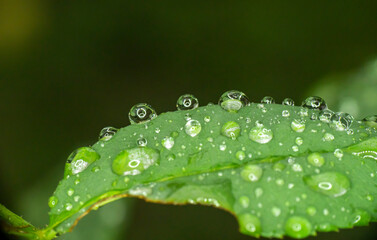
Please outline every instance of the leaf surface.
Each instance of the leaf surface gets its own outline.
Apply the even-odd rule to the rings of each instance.
[[[49,228],[63,234],[72,229],[88,212],[116,199],[131,196],[143,198],[152,202],[175,204],[201,204],[214,206],[231,212],[238,220],[241,232],[252,236],[279,237],[286,235],[297,238],[302,238],[320,231],[331,231],[341,228],[348,228],[358,225],[365,225],[377,219],[377,160],[377,131],[362,122],[354,122],[348,131],[338,131],[318,119],[319,110],[273,104],[253,104],[242,108],[237,112],[228,112],[216,104],[185,111],[167,112],[146,123],[135,124],[122,128],[111,139],[97,141],[91,148],[99,155],[88,152],[77,154],[83,159],[90,158],[87,165],[78,165],[79,172],[73,175],[70,164],[79,163],[77,158],[67,165],[68,172],[60,182],[50,202],[51,206]],[[193,120],[199,121],[199,126],[187,123]]]

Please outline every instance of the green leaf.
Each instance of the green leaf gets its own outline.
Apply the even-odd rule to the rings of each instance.
[[[366,224],[377,219],[377,208],[375,200],[377,196],[377,135],[376,130],[361,122],[354,121],[350,129],[338,128],[334,125],[318,120],[319,110],[273,104],[252,104],[237,110],[229,112],[216,105],[210,105],[190,110],[165,113],[150,121],[131,125],[121,129],[110,138],[103,139],[94,144],[90,150],[83,148],[68,160],[76,167],[66,166],[69,172],[59,184],[50,202],[50,223],[47,228],[62,234],[73,229],[81,218],[91,211],[107,203],[123,197],[139,197],[153,202],[173,204],[204,204],[224,209],[234,214],[240,225],[240,231],[251,236],[280,237],[286,235],[296,238],[302,238],[320,231],[329,231]],[[97,154],[81,152],[94,150]],[[72,169],[81,169],[77,173],[73,174]]]

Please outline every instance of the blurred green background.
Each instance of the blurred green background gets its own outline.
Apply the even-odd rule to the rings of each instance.
[[[148,102],[159,112],[174,110],[177,98],[184,93],[194,93],[202,105],[216,101],[225,90],[237,89],[246,93],[256,103],[266,95],[272,96],[280,103],[284,97],[292,97],[298,104],[310,93],[319,93],[331,100],[330,109],[340,108],[343,97],[359,100],[356,96],[364,96],[363,89],[369,89],[367,101],[370,107],[359,114],[377,113],[377,70],[361,90],[353,88],[360,75],[346,76],[377,56],[377,1],[152,1],[133,1],[117,0],[101,2],[91,1],[44,1],[0,0],[0,124],[1,128],[0,149],[0,202],[36,225],[42,226],[48,222],[47,200],[62,177],[66,158],[74,148],[95,143],[101,128],[108,125],[122,127],[129,124],[127,112],[135,103]],[[251,239],[238,233],[236,220],[229,214],[213,208],[198,206],[164,206],[136,200],[123,200],[105,207],[85,218],[72,233],[60,239]],[[377,239],[377,232],[373,226],[326,234],[322,233],[316,239]]]

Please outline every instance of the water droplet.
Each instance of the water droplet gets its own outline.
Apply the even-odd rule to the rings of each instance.
[[[113,127],[106,127],[104,128],[100,131],[99,140],[106,141],[110,140],[113,136],[117,133],[118,129]]]
[[[321,110],[327,109],[327,106],[325,101],[321,98],[316,96],[311,96],[313,97],[309,97],[303,101],[302,106],[308,108],[308,109]]]
[[[284,170],[286,166],[286,165],[280,162],[278,162],[274,164],[273,167],[274,170],[280,172]]]
[[[295,143],[299,146],[303,144],[303,139],[301,137],[297,137],[295,140]]]
[[[249,205],[250,201],[248,197],[246,196],[241,196],[239,199],[239,201],[241,205],[243,208],[247,208]]]
[[[294,152],[298,152],[299,150],[298,146],[294,145],[293,147],[292,145],[292,149]]]
[[[235,90],[231,90],[226,92],[220,97],[218,104],[224,109],[230,112],[236,112],[240,109],[245,106],[248,106],[250,102],[247,96],[243,93],[239,91]]]
[[[72,196],[74,193],[74,189],[70,188],[69,190],[68,188],[67,194],[68,196]]]
[[[334,152],[334,156],[338,158],[339,159],[341,159],[343,156],[343,151],[340,149],[335,149]]]
[[[310,222],[305,218],[296,216],[293,216],[288,219],[285,226],[285,231],[288,236],[295,238],[304,238],[308,236],[312,233],[312,226]]]
[[[363,122],[370,127],[375,128],[377,128],[377,115],[372,115],[374,116],[369,116],[363,119]]]
[[[225,151],[227,146],[225,144],[221,144],[220,146],[219,144],[219,148],[221,151]]]
[[[261,103],[266,104],[274,104],[275,102],[274,98],[273,98],[270,96],[265,96],[261,101]]]
[[[175,131],[171,132],[170,136],[174,138],[178,137],[179,135],[179,133]]]
[[[244,167],[241,172],[241,176],[245,181],[254,182],[258,181],[261,177],[263,173],[263,172],[262,168],[257,165],[255,165],[249,164]]]
[[[204,121],[208,123],[209,121],[210,123],[211,117],[209,116],[205,116],[204,119]]]
[[[305,124],[304,120],[302,120],[294,119],[291,124],[292,131],[293,129],[295,132],[299,132],[300,133],[304,131],[305,129]]]
[[[157,117],[157,115],[155,111],[149,104],[144,103],[141,103],[134,105],[131,109],[129,113],[129,119],[131,123],[132,124],[136,124],[150,121]]]
[[[261,188],[256,188],[255,191],[255,196],[258,198],[262,196],[263,194],[263,189]]]
[[[287,110],[283,110],[282,112],[282,116],[285,117],[289,117],[290,115],[289,111]]]
[[[246,213],[239,216],[238,219],[240,227],[240,232],[257,237],[261,236],[260,235],[261,229],[261,224],[259,218],[251,214],[248,214]]]
[[[146,138],[142,137],[141,137],[137,139],[137,145],[141,147],[145,147],[146,146],[148,142]]]
[[[240,135],[240,125],[236,122],[232,121],[228,121],[222,126],[221,130],[221,134],[225,136],[234,140]]]
[[[309,206],[311,207],[309,207],[306,209],[306,213],[311,216],[314,216],[315,215],[317,211],[315,207]]]
[[[303,179],[305,183],[306,184],[312,189],[323,194],[334,197],[338,197],[343,195],[347,193],[347,192],[350,188],[350,182],[348,178],[344,175],[340,173],[336,172],[325,172],[327,173],[322,173],[317,175],[305,176]]]
[[[65,209],[68,211],[72,210],[72,206],[73,207],[71,203],[66,203],[65,205]]]
[[[328,123],[331,121],[331,117],[333,116],[334,112],[328,109],[326,109],[324,110],[319,113],[319,117],[320,121]]]
[[[354,224],[356,226],[365,226],[369,225],[369,223],[371,219],[371,215],[366,211],[362,209],[356,209],[354,213],[353,225]]]
[[[281,212],[281,209],[277,207],[272,207],[271,211],[273,215],[273,216],[277,217],[280,216]]]
[[[294,106],[294,101],[290,98],[285,98],[282,103],[282,105],[293,106]]]
[[[64,176],[73,175],[77,174],[85,170],[90,164],[94,162],[100,158],[100,156],[96,151],[89,147],[83,147],[78,149],[71,153],[67,160],[65,167]]]
[[[240,161],[244,160],[246,156],[245,152],[241,151],[238,151],[236,154],[236,158],[240,160]]]
[[[333,134],[329,133],[325,133],[323,139],[321,140],[326,141],[333,141],[335,138]]]
[[[194,137],[198,135],[201,131],[201,125],[199,121],[195,120],[190,120],[186,123],[185,127],[185,131],[189,136]]]
[[[265,144],[269,142],[273,139],[273,133],[271,129],[264,128],[264,127],[257,126],[253,128],[252,128],[249,133],[249,138],[253,141],[261,144]]]
[[[91,169],[92,172],[96,172],[100,171],[100,167],[98,166],[96,166]]]
[[[181,96],[180,96],[177,101],[176,105],[178,110],[189,110],[197,108],[199,104],[198,99],[194,96],[190,94],[185,94]]]
[[[299,113],[299,114],[301,117],[305,117],[308,116],[308,109],[304,107],[301,107]]]
[[[58,198],[54,196],[51,196],[49,199],[48,204],[50,208],[51,208],[55,207],[58,202]]]
[[[144,170],[148,168],[159,160],[159,153],[157,150],[147,147],[136,147],[138,148],[127,149],[119,153],[113,161],[112,168],[113,172],[119,175],[135,175],[139,174]]]
[[[166,137],[161,141],[163,142],[161,142],[164,147],[169,150],[173,147],[175,142],[173,137]]]
[[[175,160],[176,156],[173,154],[169,154],[167,157],[168,162],[169,161],[171,161]]]
[[[317,167],[321,167],[325,162],[325,160],[323,156],[319,153],[312,153],[307,157],[307,161],[312,165]]]
[[[353,121],[353,117],[349,114],[339,112],[332,115],[331,120],[329,124],[330,127],[338,131],[344,131],[349,129]]]

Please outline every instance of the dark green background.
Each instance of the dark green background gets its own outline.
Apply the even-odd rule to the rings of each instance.
[[[266,95],[271,95],[279,102],[286,97],[291,97],[299,104],[316,80],[328,74],[348,71],[356,68],[377,55],[377,1],[270,1],[136,1],[114,0],[101,3],[74,1],[36,1],[2,0],[0,6],[0,122],[1,129],[0,146],[0,202],[33,222],[37,221],[47,223],[47,200],[62,176],[66,157],[77,147],[94,143],[101,128],[108,125],[122,127],[129,124],[127,114],[132,105],[141,102],[148,102],[159,112],[174,110],[177,98],[183,93],[191,93],[198,97],[201,105],[216,101],[223,92],[230,89],[240,89],[256,102]],[[236,220],[229,214],[212,208],[194,206],[178,207],[158,205],[137,201],[133,212],[129,214],[130,219],[124,239],[250,239],[238,233]],[[373,227],[341,231],[345,234],[319,234],[324,239],[376,239]],[[25,203],[36,196],[43,200]],[[34,213],[29,213],[25,209],[35,209]]]

